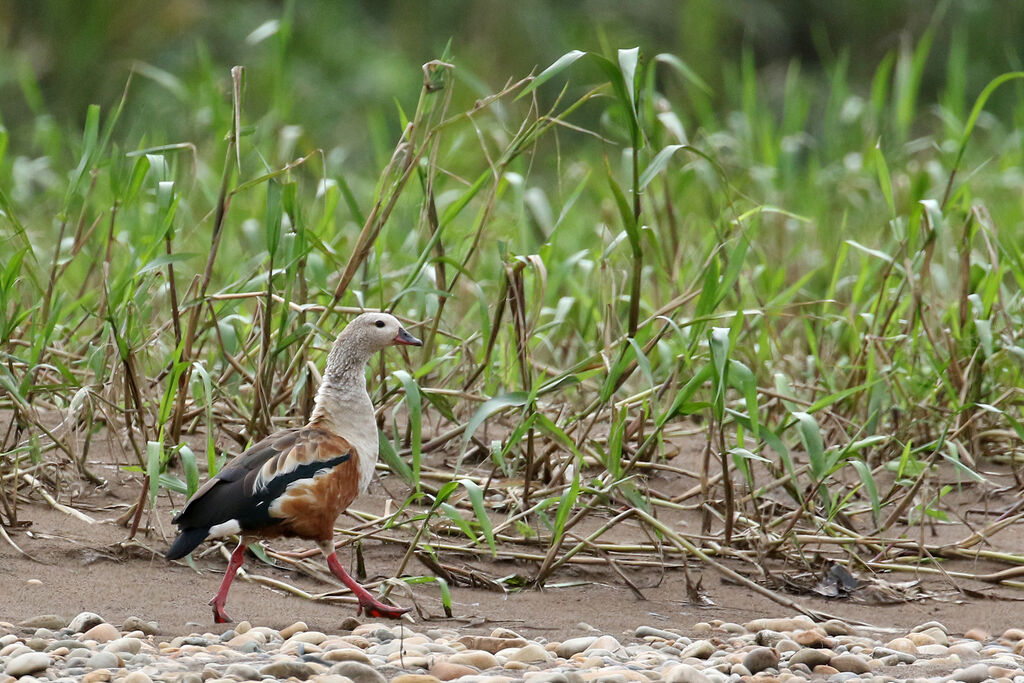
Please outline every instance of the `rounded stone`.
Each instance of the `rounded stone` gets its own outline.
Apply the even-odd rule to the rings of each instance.
[[[100,643],[105,643],[121,637],[121,633],[117,628],[110,624],[104,622],[95,625],[84,632],[82,636],[82,640],[94,640]]]
[[[617,652],[621,650],[622,646],[617,639],[609,635],[603,635],[599,637],[586,648],[589,651],[605,650],[609,652]]]
[[[155,621],[148,621],[136,616],[129,616],[124,622],[121,629],[128,632],[139,630],[146,635],[153,635],[159,632],[159,624]]]
[[[800,645],[804,647],[822,648],[831,646],[830,639],[823,633],[815,629],[799,631],[793,634],[793,640]]]
[[[795,664],[803,664],[812,669],[816,666],[826,664],[830,661],[832,656],[830,652],[826,650],[814,648],[804,648],[793,654],[788,660],[788,665],[791,666]]]
[[[934,638],[930,634],[922,632],[911,632],[905,637],[917,646],[935,644],[936,642]]]
[[[122,637],[108,642],[104,649],[104,651],[137,654],[142,648],[143,642],[137,638],[127,637]]]
[[[400,674],[391,679],[391,683],[440,683],[440,680],[434,676],[426,674],[413,674],[407,673],[405,674]]]
[[[779,656],[777,652],[771,648],[765,647],[756,647],[745,655],[741,664],[752,674],[756,674],[766,669],[776,667],[779,662]]]
[[[18,623],[21,628],[30,629],[45,628],[53,630],[58,630],[67,626],[69,622],[67,618],[54,614],[45,614],[28,618]]]
[[[67,627],[74,633],[84,632],[101,623],[105,623],[105,621],[100,615],[90,612],[81,612],[68,623]]]
[[[933,620],[921,624],[913,628],[911,632],[922,632],[934,628],[941,630],[944,633],[948,634],[948,630],[945,625],[937,621]]]
[[[972,628],[964,633],[964,637],[968,639],[980,642],[988,640],[990,637],[989,633],[983,629],[979,628]]]
[[[837,654],[830,659],[829,664],[840,672],[851,672],[857,674],[867,673],[870,669],[868,662],[857,655],[849,653]]]
[[[949,678],[949,680],[961,683],[981,683],[989,678],[989,669],[988,665],[979,662],[971,666],[954,671]]]
[[[474,667],[479,670],[486,670],[498,666],[497,658],[491,653],[481,650],[468,650],[451,655],[447,659],[451,663]]]
[[[531,642],[520,648],[516,649],[512,649],[504,653],[509,661],[528,663],[547,661],[550,655],[543,647],[536,643]]]
[[[260,668],[259,673],[264,676],[270,676],[281,679],[285,679],[293,677],[301,680],[305,680],[317,673],[317,669],[309,664],[305,662],[293,660],[285,660],[270,663]]]
[[[428,670],[431,675],[442,681],[449,681],[460,678],[464,676],[469,676],[478,674],[479,670],[473,667],[449,661],[438,661]]]
[[[766,618],[752,620],[743,625],[748,632],[756,632],[762,630],[770,630],[782,632],[787,632],[795,630],[803,626],[794,619],[784,618]]]
[[[638,638],[652,637],[661,639],[672,642],[678,640],[681,636],[678,634],[649,626],[638,626],[635,631],[635,636]]]
[[[234,677],[240,680],[259,680],[260,676],[260,671],[253,666],[243,662],[236,662],[228,666],[224,672],[225,677]]]
[[[10,659],[7,663],[5,669],[5,673],[10,676],[17,678],[47,669],[51,665],[52,661],[50,656],[44,653],[38,652],[27,652],[18,655]]]
[[[321,654],[320,658],[327,662],[339,662],[350,661],[370,664],[371,660],[362,650],[351,647],[349,648],[337,648],[329,650]]]
[[[522,647],[526,645],[527,641],[521,638],[509,638],[478,636],[461,636],[456,642],[463,644],[467,649],[480,650],[495,654],[502,650],[513,648]]]
[[[820,625],[827,635],[832,636],[850,635],[855,631],[847,624],[837,619],[829,619]]]
[[[763,629],[756,633],[754,640],[759,646],[771,647],[778,644],[783,639],[783,635],[779,632]]]
[[[112,679],[112,673],[107,669],[98,669],[85,673],[82,677],[82,683],[103,683]]]
[[[557,671],[534,671],[524,673],[523,680],[524,683],[569,683],[567,677],[564,673]]]
[[[384,676],[374,667],[364,663],[356,661],[342,661],[331,666],[327,673],[344,676],[350,679],[355,683],[386,683]]]
[[[678,664],[664,672],[664,683],[711,683],[711,679],[696,668],[687,664]]]
[[[300,642],[312,645],[319,645],[329,638],[327,635],[318,631],[307,631],[297,632],[287,639],[292,642]]]
[[[141,671],[133,671],[126,676],[121,681],[121,683],[152,683],[152,679],[145,673]]]
[[[297,621],[280,631],[281,638],[288,639],[297,633],[307,631],[308,627],[306,623],[302,621]]]
[[[916,655],[917,651],[917,645],[912,641],[907,638],[895,638],[886,643],[885,647],[892,650]]]
[[[90,656],[86,663],[86,667],[90,669],[106,669],[119,668],[123,666],[123,661],[117,653],[100,651],[102,652],[97,652]]]
[[[586,650],[594,643],[598,640],[597,636],[583,636],[581,637],[571,638],[560,643],[556,646],[555,652],[558,656],[564,659],[568,659],[573,655]]]
[[[681,658],[694,657],[700,659],[707,659],[713,655],[716,649],[714,645],[709,640],[699,640],[692,643],[683,650],[680,655]]]

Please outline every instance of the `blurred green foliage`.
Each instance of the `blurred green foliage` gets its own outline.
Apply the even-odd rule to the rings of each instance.
[[[934,23],[935,41],[922,77],[922,99],[933,102],[944,83],[949,50],[965,49],[968,57],[963,90],[971,98],[997,73],[1022,68],[1018,47],[1024,34],[1024,4],[983,0],[937,3],[885,0],[838,2],[743,0],[677,0],[548,2],[544,0],[496,1],[269,2],[193,0],[159,3],[100,0],[85,2],[0,1],[0,121],[18,142],[33,138],[16,134],[45,110],[62,124],[80,130],[89,103],[107,110],[119,99],[132,66],[147,65],[132,85],[132,105],[125,121],[135,139],[156,134],[163,140],[187,140],[210,119],[208,110],[175,106],[172,99],[197,99],[187,84],[203,82],[203,74],[214,74],[227,93],[229,67],[240,63],[248,68],[247,109],[271,113],[278,123],[300,123],[318,147],[350,140],[355,152],[369,152],[366,133],[393,141],[398,131],[373,130],[381,111],[397,122],[394,102],[413,107],[421,78],[419,65],[439,56],[449,39],[461,79],[479,83],[478,93],[459,92],[466,99],[487,94],[511,76],[540,70],[571,48],[609,53],[616,48],[639,44],[645,54],[670,53],[683,58],[713,89],[710,101],[691,104],[716,110],[727,105],[726,87],[739,71],[743,48],[750,48],[762,84],[762,105],[781,109],[784,74],[797,62],[805,85],[824,101],[829,91],[828,66],[848,54],[851,89],[865,96],[879,60],[902,42],[913,43]]]

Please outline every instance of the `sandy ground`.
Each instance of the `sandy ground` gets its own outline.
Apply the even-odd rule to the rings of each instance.
[[[132,615],[158,621],[163,634],[176,635],[199,631],[221,632],[231,625],[214,625],[207,602],[216,590],[226,561],[214,552],[196,561],[199,572],[182,563],[169,563],[160,556],[170,540],[157,529],[169,533],[171,508],[183,502],[161,496],[156,519],[145,517],[151,528],[139,531],[139,545],[123,546],[127,530],[113,522],[139,492],[138,474],[127,473],[112,464],[97,465],[97,472],[109,481],[105,488],[84,492],[74,505],[96,520],[93,525],[56,510],[39,500],[19,507],[19,519],[28,525],[8,530],[12,539],[29,557],[21,555],[8,543],[0,539],[0,621],[16,622],[35,615],[56,613],[70,617],[82,611],[94,611],[115,624]],[[530,589],[508,594],[464,586],[453,587],[453,618],[444,617],[438,588],[419,584],[412,589],[420,611],[416,623],[455,626],[478,634],[502,625],[533,638],[559,639],[580,634],[585,624],[616,636],[645,624],[688,632],[695,622],[719,620],[742,623],[760,617],[792,615],[793,611],[724,578],[710,568],[693,565],[690,578],[701,580],[702,605],[689,601],[683,571],[651,568],[627,573],[646,598],[640,601],[614,572],[603,565],[585,568],[568,567],[557,572],[545,590]],[[957,634],[978,626],[994,633],[1019,625],[1024,592],[972,580],[908,574],[883,576],[892,582],[923,580],[919,587],[929,598],[887,605],[861,603],[851,599],[825,599],[807,593],[786,595],[806,607],[856,623],[901,630],[935,619]],[[251,582],[237,579],[228,598],[227,613],[236,619],[280,629],[300,619],[314,629],[332,631],[355,614],[354,606],[311,601]],[[398,565],[406,547],[372,540],[363,543],[369,577],[389,575]],[[254,572],[317,594],[331,591],[332,586],[305,575],[268,566],[250,557],[245,566]],[[453,564],[472,567],[492,577],[532,573],[536,564],[443,558]],[[405,494],[397,480],[389,478],[383,486],[376,480],[369,494],[356,501],[357,508],[380,513],[384,509],[389,488],[397,498]],[[1024,552],[1024,534],[1019,526],[999,533],[999,550]],[[970,511],[979,504],[981,488],[960,492],[958,518],[971,522]],[[945,565],[947,570],[977,574],[1007,568],[967,561]],[[962,521],[937,528],[941,536],[954,541],[971,533]],[[1014,504],[1018,495],[1008,488],[985,505],[994,509]],[[1008,472],[991,472],[986,492],[1013,481]],[[314,547],[300,541],[277,541],[272,546],[280,551]],[[412,596],[392,593],[397,604],[411,606]],[[351,568],[354,554],[340,550],[339,557]],[[409,566],[412,573],[429,573],[414,560]],[[342,516],[338,526],[352,525],[354,520]],[[749,567],[734,563],[732,568],[748,572]],[[657,483],[661,487],[673,485],[670,478]],[[991,513],[975,525],[991,522]]]

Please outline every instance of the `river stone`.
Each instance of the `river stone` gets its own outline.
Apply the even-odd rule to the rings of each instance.
[[[404,674],[400,674],[391,679],[391,683],[442,683],[437,677],[426,674],[412,674],[406,673]]]
[[[301,680],[305,680],[317,673],[316,668],[306,662],[291,660],[285,660],[270,663],[264,666],[259,669],[260,674],[266,676],[270,676],[281,679],[285,679],[293,677]]]
[[[649,626],[639,626],[635,631],[635,636],[638,638],[653,637],[658,638],[672,642],[680,639],[682,637],[679,634]]]
[[[103,622],[93,626],[84,632],[82,636],[82,640],[94,640],[100,643],[105,643],[120,638],[121,634],[117,628],[110,624]]]
[[[99,651],[90,656],[85,666],[90,669],[99,669],[103,668],[108,669],[115,668],[119,668],[123,666],[123,661],[117,653]]]
[[[43,651],[48,644],[46,640],[38,637],[31,637],[26,640],[25,643],[26,646],[35,651]]]
[[[86,645],[80,641],[73,639],[58,639],[49,642],[43,651],[50,652],[59,648],[64,647],[68,648],[69,652],[78,649],[84,649],[88,650]]]
[[[468,649],[475,650],[482,650],[494,654],[505,649],[522,647],[526,645],[527,641],[521,638],[512,638],[480,636],[470,636],[465,636],[459,637],[456,642],[461,643]]]
[[[959,683],[981,683],[989,678],[989,666],[980,662],[968,667],[956,670],[949,676],[943,680],[952,682],[955,681]]]
[[[19,622],[19,626],[26,629],[30,629],[45,628],[53,630],[58,630],[63,628],[68,625],[68,621],[66,617],[54,614],[45,614],[32,617]]]
[[[137,654],[142,648],[143,642],[137,638],[128,637],[124,637],[109,641],[103,649],[109,652],[112,652]]]
[[[481,650],[468,650],[466,651],[457,653],[448,657],[448,661],[457,664],[475,667],[480,670],[486,670],[498,666],[498,662],[495,656],[488,652]]]
[[[308,627],[306,623],[302,621],[298,621],[281,630],[280,633],[281,637],[286,640],[298,633],[307,631]]]
[[[47,669],[51,665],[52,661],[50,656],[44,653],[38,652],[27,652],[14,657],[8,661],[5,669],[5,673],[10,676],[17,678],[40,671]]]
[[[841,672],[851,672],[857,674],[867,673],[870,669],[868,663],[859,656],[851,653],[836,654],[830,659],[829,664]]]
[[[964,633],[964,637],[968,639],[980,642],[988,640],[990,637],[989,633],[983,629],[979,628],[971,628]]]
[[[743,659],[742,664],[751,674],[755,674],[769,668],[776,667],[779,662],[779,656],[773,649],[766,647],[757,647],[747,653]]]
[[[891,640],[885,644],[886,648],[900,652],[917,655],[917,646],[914,642],[907,638],[898,637]]]
[[[376,668],[358,661],[343,661],[337,663],[330,667],[327,673],[344,676],[350,679],[355,683],[386,683],[386,680],[382,674],[378,672]]]
[[[564,673],[557,671],[533,671],[524,673],[523,679],[523,683],[569,683],[568,679]]]
[[[67,626],[72,632],[77,633],[84,632],[101,623],[105,623],[105,621],[100,615],[90,612],[81,612],[73,618]]]
[[[707,659],[713,655],[716,649],[714,645],[709,640],[698,640],[686,647],[680,654],[680,658],[694,657],[700,659]]]
[[[613,653],[620,653],[623,649],[621,644],[615,637],[608,635],[600,636],[586,648],[588,651],[592,651],[604,650]]]
[[[134,671],[125,676],[121,681],[121,683],[153,683],[151,678],[145,673],[141,671]]]
[[[82,683],[103,683],[112,679],[112,673],[107,669],[98,669],[85,673],[81,679]]]
[[[849,625],[844,622],[837,619],[830,619],[820,624],[820,626],[828,636],[839,636],[852,634],[854,631]]]
[[[581,637],[571,638],[562,642],[556,647],[555,651],[558,656],[564,659],[568,659],[573,655],[584,651],[599,639],[597,636],[583,636]]]
[[[466,676],[475,675],[479,673],[478,669],[462,664],[442,660],[435,663],[430,667],[429,672],[431,675],[442,681],[449,681]]]
[[[148,621],[136,616],[129,616],[124,622],[121,629],[126,632],[139,631],[146,635],[153,635],[159,632],[159,624],[155,621]]]
[[[261,675],[259,670],[249,664],[242,662],[236,662],[228,666],[224,672],[225,677],[234,677],[240,680],[259,680]]]
[[[504,653],[509,661],[527,663],[532,663],[546,661],[550,658],[549,654],[541,645],[531,642],[520,648],[513,648]]]
[[[891,649],[883,646],[877,646],[872,651],[873,658],[882,659],[888,657],[895,657],[896,661],[903,664],[913,664],[917,659],[916,655]]]
[[[371,664],[371,660],[362,650],[353,647],[349,648],[336,648],[322,653],[319,657],[326,662],[339,662],[348,661],[361,662],[367,664]]]
[[[664,673],[664,683],[711,683],[709,677],[694,667],[686,664],[677,664]]]
[[[833,656],[829,651],[815,648],[805,648],[798,651],[789,658],[788,663],[791,666],[795,664],[804,664],[813,670],[815,666],[827,664]]]

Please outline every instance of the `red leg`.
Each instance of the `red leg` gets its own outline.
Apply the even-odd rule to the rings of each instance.
[[[368,617],[398,619],[403,614],[408,612],[410,608],[398,608],[383,603],[375,598],[362,586],[346,572],[333,550],[333,544],[331,544],[331,552],[326,556],[327,563],[332,572],[358,599],[359,604],[357,614],[365,613]]]
[[[232,621],[226,614],[223,609],[226,603],[227,594],[231,584],[238,570],[243,564],[245,551],[247,546],[244,538],[231,554],[229,563],[218,591],[214,598],[209,603],[213,608],[214,618],[216,623],[228,623]]]

